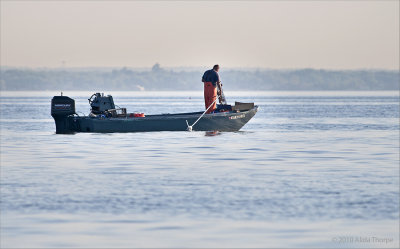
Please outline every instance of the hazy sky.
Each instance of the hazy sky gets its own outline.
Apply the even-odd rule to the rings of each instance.
[[[217,2],[207,1],[182,2],[182,1],[153,2],[135,1],[69,1],[25,1],[19,2],[1,1],[1,66],[47,67],[60,67],[64,60],[67,67],[102,67],[106,66],[149,67],[158,62],[165,67],[186,66],[210,66],[217,63],[224,67],[304,68],[349,69],[370,68],[399,69],[399,1],[309,1],[286,1],[282,2],[268,1],[221,1]]]

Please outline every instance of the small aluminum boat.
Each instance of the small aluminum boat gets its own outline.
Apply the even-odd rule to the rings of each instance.
[[[127,113],[125,108],[115,108],[112,96],[96,93],[88,100],[91,107],[91,113],[87,116],[80,116],[75,113],[75,100],[66,96],[54,96],[51,103],[51,114],[55,121],[57,135],[58,134],[85,132],[110,133],[115,132],[139,132],[162,131],[185,131],[193,129],[195,131],[239,131],[256,113],[259,108],[252,103],[245,103],[235,102],[235,106],[227,105],[217,105],[217,109],[213,113],[205,114],[202,117],[203,112],[198,112],[171,114],[145,115],[142,113]]]

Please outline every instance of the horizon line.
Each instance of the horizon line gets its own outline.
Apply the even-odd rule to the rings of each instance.
[[[13,69],[36,70],[100,70],[111,70],[120,69],[118,70],[128,69],[150,71],[157,63],[152,66],[143,66],[139,67],[129,66],[59,66],[55,67],[43,66],[38,67],[24,66],[12,66],[0,65],[1,70]],[[222,67],[222,71],[229,70],[272,70],[281,71],[304,70],[314,70],[337,71],[396,71],[400,72],[400,65],[398,69],[392,68],[328,68],[306,67],[288,67],[284,68],[262,67],[234,66],[236,67]],[[165,70],[177,70],[182,69],[192,71],[207,69],[210,67],[208,66],[160,66],[160,69]]]

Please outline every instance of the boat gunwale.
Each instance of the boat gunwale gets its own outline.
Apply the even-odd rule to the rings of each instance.
[[[163,119],[181,119],[186,118],[188,119],[197,118],[204,112],[190,112],[188,113],[180,113],[172,114],[168,113],[164,114],[155,114],[147,115],[144,117],[120,117],[102,118],[86,116],[79,116],[74,118],[82,118],[94,120],[110,120],[108,121],[117,120],[142,121],[158,119],[162,118]],[[237,112],[223,112],[206,114],[202,117],[205,118],[221,117],[226,116],[234,116],[238,115],[245,114],[253,110],[258,110],[258,105],[255,105],[254,107],[248,110]]]

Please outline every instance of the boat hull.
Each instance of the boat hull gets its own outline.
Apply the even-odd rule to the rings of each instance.
[[[86,116],[82,117],[74,116],[69,116],[65,117],[65,120],[56,120],[56,133],[94,132],[101,133],[126,132],[140,132],[163,131],[186,131],[188,127],[186,121],[191,125],[201,116],[202,112],[197,112],[195,113],[167,114],[157,115],[149,115],[145,117],[135,118],[130,118],[126,117],[120,118],[95,118]],[[239,112],[226,112],[206,114],[193,126],[193,131],[238,131],[255,115],[258,109],[258,106],[256,106],[250,110]],[[58,127],[62,123],[62,127]]]

